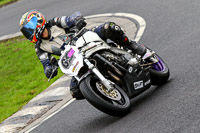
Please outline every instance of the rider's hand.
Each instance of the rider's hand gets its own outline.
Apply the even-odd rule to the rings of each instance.
[[[51,56],[50,63],[51,64],[54,66],[58,66],[58,62],[56,58],[53,56]]]
[[[46,66],[45,73],[46,77],[49,78],[50,78],[51,75],[53,71],[53,67],[52,66],[48,66],[47,68]],[[55,77],[57,74],[57,69],[56,69],[53,74],[51,78]]]
[[[84,27],[85,27],[87,23],[85,22],[85,18],[79,18],[75,23],[77,29],[80,30]]]

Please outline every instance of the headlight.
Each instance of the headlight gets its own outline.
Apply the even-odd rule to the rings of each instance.
[[[68,68],[69,66],[69,61],[68,58],[67,60],[65,56],[61,61],[61,62],[63,66],[63,67]]]

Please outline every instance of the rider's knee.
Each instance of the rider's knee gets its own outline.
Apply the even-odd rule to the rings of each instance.
[[[102,33],[104,36],[104,37],[112,40],[116,40],[121,37],[124,33],[121,28],[120,26],[113,22],[107,22],[103,24],[102,29]]]

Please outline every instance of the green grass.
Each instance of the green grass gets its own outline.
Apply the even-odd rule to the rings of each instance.
[[[49,86],[57,79],[63,75],[61,71],[58,72],[58,75],[49,82],[46,80],[48,80],[45,76],[42,65],[38,59],[35,52],[34,45],[28,41],[23,37],[19,37],[14,39],[0,43],[0,122],[1,122],[8,117],[20,109],[29,101],[35,96],[41,92]]]
[[[17,1],[18,0],[0,0],[0,6],[2,6],[9,3]]]

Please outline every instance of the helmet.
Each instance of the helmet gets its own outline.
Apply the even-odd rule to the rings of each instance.
[[[45,19],[44,15],[36,10],[33,10],[26,12],[22,17],[20,21],[20,29],[24,36],[33,43],[35,43],[40,39],[41,35],[45,28],[46,23],[46,19]]]

